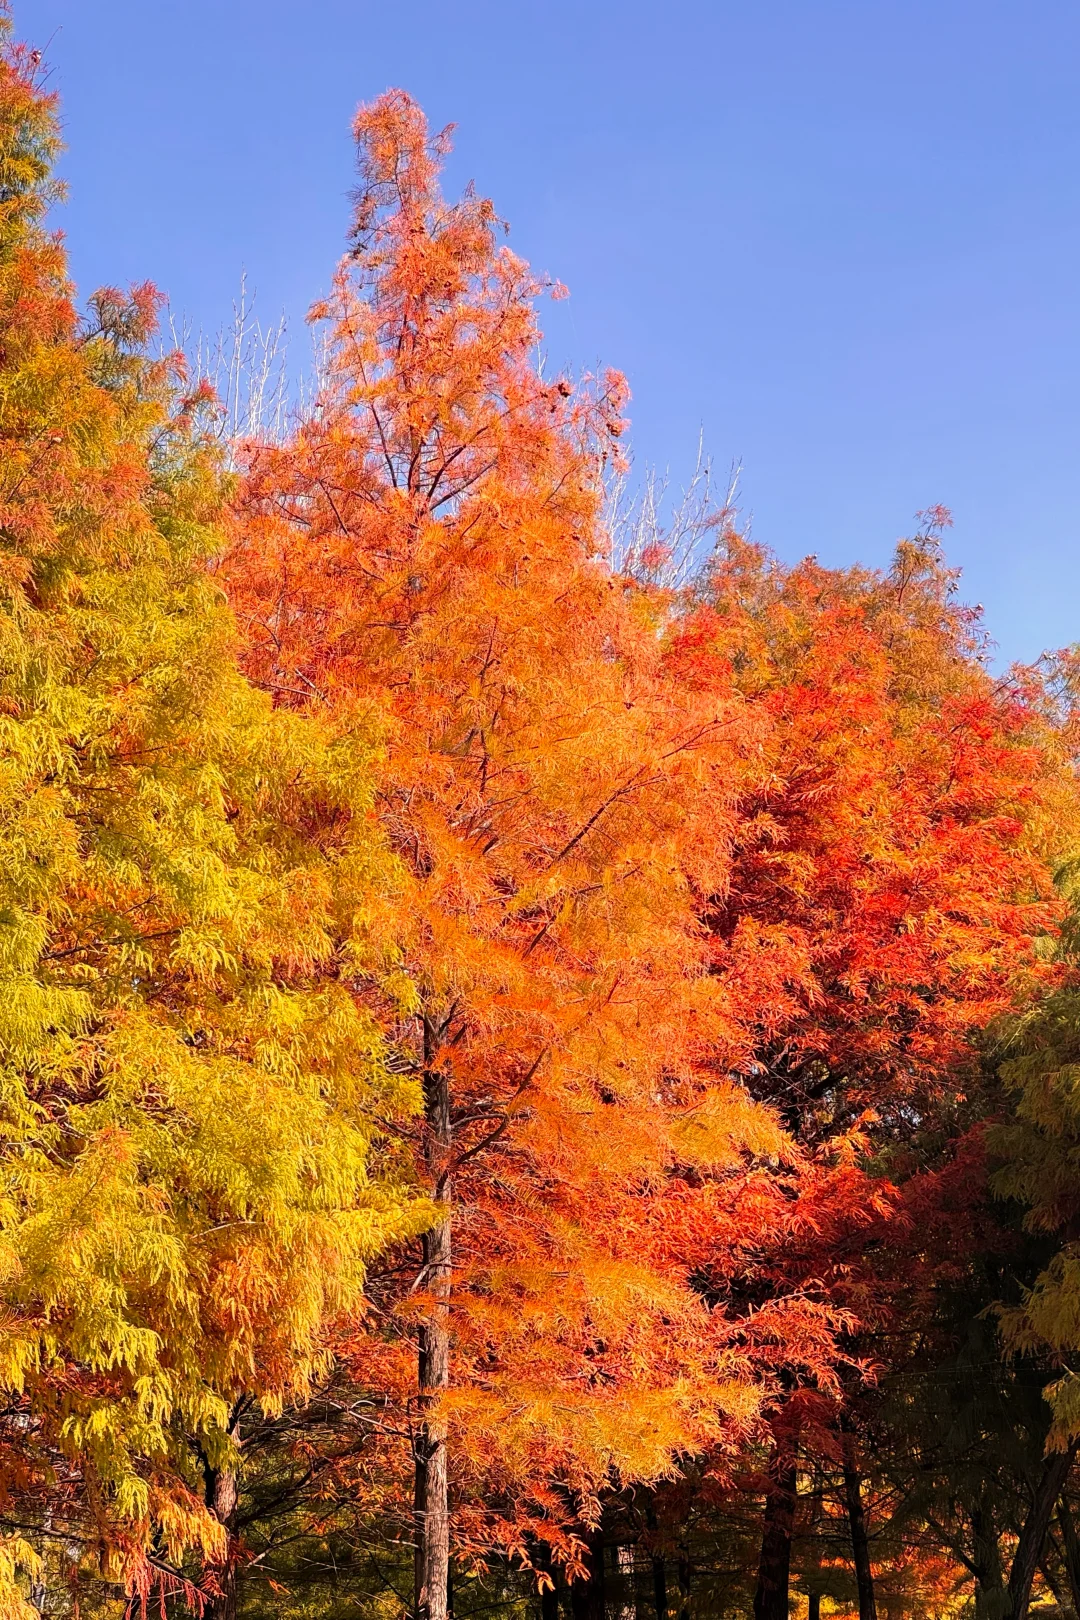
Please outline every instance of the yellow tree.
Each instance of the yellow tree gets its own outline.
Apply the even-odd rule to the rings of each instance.
[[[36,57],[13,45],[5,17],[0,75],[0,1303],[0,1523],[0,1614],[26,1612],[19,1584],[47,1546],[81,1547],[85,1566],[134,1593],[181,1580],[187,1551],[217,1567],[205,1586],[216,1612],[229,1612],[235,1554],[228,1535],[243,1410],[301,1397],[324,1360],[328,1316],[359,1301],[366,1257],[413,1220],[402,1198],[368,1176],[372,1115],[412,1106],[410,1083],[388,1077],[377,1030],[351,990],[351,976],[379,954],[371,919],[392,872],[371,819],[371,732],[329,737],[312,721],[273,710],[237,673],[234,627],[211,570],[223,484],[201,428],[202,391],[184,398],[177,364],[143,359],[157,300],[150,289],[97,295],[86,323],[74,315],[61,244],[43,230],[56,138],[53,103],[35,85]]]

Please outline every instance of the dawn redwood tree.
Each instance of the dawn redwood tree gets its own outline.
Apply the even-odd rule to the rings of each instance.
[[[492,205],[472,195],[449,207],[437,191],[440,152],[410,98],[391,91],[357,117],[361,175],[352,248],[322,309],[332,331],[323,394],[285,446],[249,446],[227,583],[248,632],[247,672],[282,705],[333,718],[346,730],[375,714],[386,736],[376,809],[405,873],[397,909],[401,962],[416,998],[384,1012],[402,1066],[419,1077],[425,1100],[416,1167],[438,1209],[415,1274],[378,1297],[384,1319],[417,1338],[416,1392],[398,1391],[413,1421],[416,1620],[443,1620],[447,1604],[450,1469],[460,1538],[468,1552],[494,1545],[523,1558],[538,1538],[578,1575],[595,1560],[599,1493],[611,1480],[656,1479],[686,1450],[724,1450],[749,1433],[762,1392],[786,1360],[828,1377],[833,1328],[827,1308],[779,1289],[752,1318],[697,1287],[695,1226],[716,1245],[755,1250],[772,1224],[787,1229],[799,1154],[737,1079],[751,1060],[746,1002],[758,1006],[751,949],[742,981],[710,971],[715,945],[700,920],[696,896],[726,892],[742,782],[759,749],[755,715],[731,682],[675,684],[664,652],[665,601],[610,572],[601,520],[603,467],[617,458],[624,384],[613,374],[582,390],[537,370],[534,300],[545,288],[497,239]],[[362,1323],[338,1347],[368,1380],[380,1377],[377,1337]]]
[[[207,564],[221,545],[222,478],[200,423],[203,394],[184,395],[178,361],[145,358],[158,300],[150,288],[97,294],[86,322],[76,319],[61,243],[43,228],[57,141],[54,102],[39,89],[38,57],[12,44],[7,15],[0,19],[0,1315],[0,1613],[31,1616],[20,1578],[66,1585],[71,1568],[137,1600],[178,1590],[229,1614],[237,1548],[229,1540],[240,1412],[300,1398],[323,1363],[328,1317],[360,1299],[366,1257],[407,1228],[411,1196],[368,1184],[372,1110],[416,1100],[409,1081],[388,1075],[374,1022],[327,966],[376,947],[339,900],[343,870],[354,905],[362,869],[375,896],[389,863],[371,821],[370,738],[330,739],[313,721],[275,711],[238,673],[234,624]]]
[[[693,688],[739,689],[762,722],[759,776],[743,797],[729,878],[723,890],[699,898],[713,940],[712,971],[722,979],[738,979],[749,942],[773,965],[772,995],[764,995],[747,1083],[754,1096],[778,1109],[794,1139],[823,1168],[836,1161],[846,1180],[825,1173],[804,1183],[803,1221],[789,1244],[767,1256],[755,1282],[761,1299],[817,1281],[829,1302],[876,1326],[886,1299],[872,1266],[862,1265],[864,1209],[888,1194],[882,1172],[902,1170],[895,1148],[939,1120],[940,1108],[965,1090],[975,1066],[974,1034],[1047,975],[1035,948],[1062,912],[1051,881],[1052,856],[1075,836],[1077,804],[1065,746],[1031,675],[995,681],[982,661],[976,620],[955,601],[955,584],[929,531],[900,547],[889,572],[825,570],[812,559],[787,569],[735,535],[726,533],[671,647],[680,681]],[[797,1454],[814,1440],[805,1425],[817,1400],[795,1386],[777,1406],[755,1613],[759,1620],[786,1620]],[[836,1218],[845,1199],[853,1214],[846,1237]]]

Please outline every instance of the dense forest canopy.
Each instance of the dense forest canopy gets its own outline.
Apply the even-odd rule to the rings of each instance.
[[[785,564],[751,541],[727,503],[663,524],[649,501],[617,520],[628,394],[620,375],[551,376],[538,361],[544,282],[507,248],[492,204],[439,190],[446,143],[401,90],[360,109],[354,128],[359,174],[347,251],[313,320],[325,337],[318,389],[289,415],[231,430],[213,386],[159,338],[155,289],[99,290],[80,309],[52,223],[58,106],[4,14],[0,116],[0,1617],[162,1615],[584,1620],[986,1617],[1080,1613],[1080,936],[1074,655],[997,675],[941,545],[949,515],[932,508],[885,570]]]

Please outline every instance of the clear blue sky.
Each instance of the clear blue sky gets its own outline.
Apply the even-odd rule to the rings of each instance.
[[[417,96],[435,124],[458,123],[448,187],[473,178],[511,224],[514,248],[570,285],[572,298],[546,312],[552,362],[617,365],[630,376],[636,459],[688,475],[700,432],[718,465],[739,458],[755,535],[789,558],[811,551],[830,562],[883,560],[918,508],[944,501],[956,515],[949,547],[1006,658],[1080,639],[1080,6],[1068,0],[394,0],[15,0],[18,31],[44,46],[63,97],[71,198],[62,216],[80,286],[153,278],[197,327],[223,325],[245,267],[264,314],[300,319],[342,249],[352,169],[348,124],[356,104],[395,84]]]

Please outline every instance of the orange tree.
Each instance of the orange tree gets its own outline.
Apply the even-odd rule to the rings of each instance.
[[[828,1375],[830,1316],[793,1290],[746,1319],[695,1285],[693,1243],[671,1238],[691,1208],[712,1233],[748,1249],[788,1221],[798,1153],[735,1077],[751,1060],[746,1004],[759,1001],[748,949],[743,980],[712,971],[716,946],[696,897],[727,892],[743,782],[761,747],[758,719],[733,682],[674,683],[663,640],[668,603],[609,571],[600,517],[603,468],[617,459],[624,385],[612,374],[581,390],[537,370],[534,301],[544,286],[498,241],[491,205],[471,195],[448,207],[436,186],[439,152],[413,102],[393,91],[358,115],[361,177],[352,249],[319,316],[331,323],[327,378],[318,404],[283,447],[250,445],[227,583],[248,633],[247,672],[282,705],[331,717],[345,732],[375,713],[387,736],[377,812],[407,875],[397,901],[397,936],[411,1000],[387,996],[383,1014],[403,1066],[424,1088],[424,1122],[415,1140],[416,1174],[442,1210],[404,1284],[388,1280],[379,1302],[398,1344],[418,1344],[414,1391],[397,1356],[361,1323],[341,1343],[360,1376],[390,1389],[411,1424],[416,1616],[446,1613],[452,1472],[460,1549],[527,1553],[537,1536],[580,1573],[600,1490],[611,1481],[661,1476],[681,1450],[729,1447],[753,1425],[761,1391],[786,1359]]]

